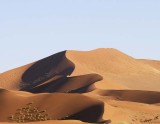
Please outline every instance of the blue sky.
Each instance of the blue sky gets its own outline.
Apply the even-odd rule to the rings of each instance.
[[[77,50],[89,50],[101,47],[106,48],[115,48],[120,50],[136,58],[155,59],[160,60],[160,0],[0,0],[0,54],[1,58],[0,67],[0,72],[2,72],[31,62],[45,57],[57,52],[68,49]]]

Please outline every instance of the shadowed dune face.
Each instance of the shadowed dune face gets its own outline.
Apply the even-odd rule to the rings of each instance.
[[[22,83],[29,84],[38,84],[43,82],[47,80],[52,77],[60,75],[66,77],[66,76],[71,74],[73,71],[75,67],[73,63],[69,60],[67,59],[65,55],[66,51],[64,51],[59,53],[58,53],[43,59],[38,61],[31,66],[31,67],[26,70],[22,76]]]
[[[21,89],[21,90],[25,91],[23,90],[34,93],[53,92],[57,92],[72,93],[77,91],[78,93],[87,92],[87,90],[81,90],[86,87],[87,87],[87,89],[94,83],[103,79],[102,78],[100,75],[94,74],[87,74],[89,75],[84,75],[72,77],[62,77],[56,80],[46,83],[43,84],[39,86],[29,87]]]
[[[22,76],[21,89],[19,90],[24,91],[26,91],[34,93],[53,92],[57,92],[78,93],[88,92],[88,89],[90,89],[90,85],[91,85],[96,82],[102,80],[102,76],[101,76],[97,74],[88,74],[79,76],[69,77],[66,76],[70,75],[74,70],[75,66],[71,61],[67,59],[65,55],[66,51],[65,51],[58,53],[41,60],[35,63],[29,68],[26,70]]]
[[[98,94],[104,96],[110,96],[115,98],[116,99],[124,101],[129,101],[142,103],[153,104],[160,103],[160,92],[146,91],[130,90],[109,90],[105,91],[105,90],[103,91],[99,91]]]
[[[93,122],[93,123],[97,121],[98,120],[101,122],[104,122],[101,120],[99,120],[99,118],[102,118],[102,114],[100,113],[103,113],[104,109],[103,111],[104,108],[101,106],[94,106],[90,107],[75,114],[69,117],[71,118],[68,119],[72,119],[81,120],[85,122]],[[90,113],[94,113],[94,114],[92,114]],[[93,112],[97,112],[95,113]]]

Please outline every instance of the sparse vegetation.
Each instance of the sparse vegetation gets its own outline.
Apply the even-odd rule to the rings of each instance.
[[[49,117],[49,116],[46,112],[48,111],[44,110],[40,110],[36,107],[33,106],[33,103],[28,103],[25,107],[18,109],[17,109],[15,114],[9,117],[9,120],[12,122],[22,123],[26,122],[41,121],[51,120],[53,118]]]

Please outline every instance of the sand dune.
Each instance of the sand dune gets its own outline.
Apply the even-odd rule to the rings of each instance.
[[[63,51],[38,61],[0,74],[0,123],[4,123],[23,121],[35,124],[48,123],[68,124],[94,123],[101,122],[117,124],[123,124],[160,123],[160,106],[159,108],[160,100],[160,61],[152,60],[139,60],[125,54],[115,49],[97,49],[90,51]],[[29,110],[37,120],[34,121],[31,116],[31,120],[23,119],[19,115],[15,114],[25,107],[32,102],[33,103]],[[33,111],[33,107],[36,107],[40,111],[46,110],[42,116],[42,121],[37,117],[39,113]],[[28,116],[26,110],[22,115]],[[8,118],[13,115],[14,119]]]
[[[143,90],[156,91],[160,91],[159,85],[160,79],[160,71],[157,69],[147,64],[141,62],[117,50],[113,49],[96,49],[96,50],[84,52],[78,51],[69,51],[67,52],[67,56],[75,65],[75,69],[72,75],[79,75],[89,73],[94,73],[92,72],[99,74],[105,79],[96,84],[97,88],[106,89],[126,89]],[[154,81],[154,85],[153,87],[153,83]]]
[[[3,122],[9,121],[9,116],[15,115],[16,111],[18,116],[19,113],[17,111],[17,109],[23,108],[27,105],[26,104],[33,102],[33,106],[38,108],[40,110],[46,110],[46,112],[51,118],[51,120],[62,120],[64,119],[69,120],[67,119],[79,120],[87,122],[95,122],[102,121],[102,119],[101,118],[104,110],[103,109],[103,102],[101,102],[85,96],[77,94],[64,94],[60,93],[48,94],[38,94],[26,95],[28,94],[22,95],[18,94],[11,91],[9,91],[2,89],[0,92],[0,102],[1,100],[0,107],[0,121]],[[33,115],[36,113],[32,112]],[[12,104],[11,102],[12,100]]]

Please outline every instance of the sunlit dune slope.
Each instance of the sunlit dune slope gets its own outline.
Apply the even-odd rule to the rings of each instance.
[[[156,60],[151,60],[139,59],[139,61],[144,62],[142,63],[148,64],[158,70],[160,70],[160,61]]]
[[[67,54],[67,58],[71,60],[75,65],[75,69],[72,75],[77,75],[91,73],[95,73],[99,74],[103,76],[103,80],[96,84],[97,89],[98,88],[105,89],[128,89],[143,90],[156,91],[160,91],[160,71],[157,69],[149,65],[133,58],[115,49],[95,49],[97,50],[87,51],[68,51]]]

